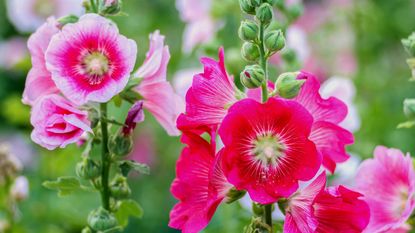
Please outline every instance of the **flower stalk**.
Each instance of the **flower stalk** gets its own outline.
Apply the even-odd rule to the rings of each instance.
[[[109,154],[108,143],[109,139],[108,134],[108,127],[106,119],[107,117],[107,104],[105,103],[100,103],[101,121],[102,144],[101,160],[102,166],[101,176],[101,181],[102,185],[101,192],[102,205],[104,209],[110,211],[110,200],[109,179],[109,174],[111,165],[110,152]]]

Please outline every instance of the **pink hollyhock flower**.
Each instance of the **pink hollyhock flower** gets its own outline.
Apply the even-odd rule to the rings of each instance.
[[[53,16],[59,18],[71,14],[76,15],[80,15],[83,11],[82,0],[7,0],[7,8],[8,16],[10,20],[19,31],[24,32],[31,32],[36,30],[48,17]]]
[[[122,129],[122,133],[127,136],[127,135],[131,135],[134,130],[136,127],[137,123],[140,123],[144,121],[145,115],[144,117],[143,106],[143,101],[138,101],[131,107],[127,115],[127,117],[125,121],[124,126]]]
[[[339,123],[343,121],[347,114],[347,107],[343,102],[336,98],[332,97],[325,99],[322,98],[319,93],[320,85],[317,79],[313,75],[303,72],[299,74],[298,79],[305,79],[306,81],[295,100],[306,108],[310,112],[314,119],[314,121],[310,138],[315,144],[323,159],[323,165],[333,173],[336,167],[336,163],[345,162],[349,157],[345,150],[345,146],[353,143],[354,139],[352,134],[348,131],[340,127]]]
[[[82,111],[78,109],[70,102],[61,96],[54,94],[41,97],[32,108],[31,117],[31,123],[34,127],[31,137],[34,142],[50,150],[52,150],[58,147],[63,148],[72,143],[76,143],[80,139],[84,132],[92,132],[88,118],[88,114],[86,111]]]
[[[356,188],[365,195],[364,199],[369,205],[371,209],[371,217],[369,225],[365,232],[370,233],[385,233],[403,227],[406,222],[414,210],[415,206],[415,174],[412,160],[409,154],[405,155],[400,151],[396,149],[389,149],[379,145],[375,150],[373,159],[369,159],[363,162],[359,168],[356,180]]]
[[[14,67],[24,60],[28,53],[26,46],[26,40],[17,36],[6,41],[0,41],[0,68],[7,69],[13,69]]]
[[[164,45],[164,36],[160,35],[159,30],[150,35],[150,48],[146,56],[144,63],[134,75],[137,78],[143,78],[140,84],[136,89],[139,94],[143,96],[144,100],[144,107],[152,113],[158,121],[165,129],[169,135],[179,135],[180,133],[176,127],[176,121],[180,113],[184,112],[184,103],[181,97],[175,93],[171,85],[167,80],[167,68],[170,58],[169,47]]]
[[[32,67],[28,74],[26,81],[22,102],[29,105],[33,105],[37,99],[45,95],[59,92],[55,84],[52,79],[51,74],[46,67],[45,54],[50,42],[52,37],[59,32],[58,23],[52,16],[33,34],[30,37],[28,41],[28,48],[31,55]]]
[[[302,190],[296,193],[288,200],[288,204],[286,210],[286,218],[284,226],[284,232],[289,233],[317,233],[338,232],[359,233],[363,231],[368,224],[370,216],[370,211],[368,205],[361,198],[361,194],[350,190],[342,186],[332,187],[325,189],[326,181],[325,173],[323,173],[308,186]]]
[[[80,18],[77,23],[65,25],[61,31],[53,37],[46,52],[46,61],[48,70],[52,73],[52,78],[59,90],[71,101],[79,105],[84,104],[89,101],[100,102],[107,102],[114,96],[123,90],[129,80],[130,74],[134,67],[137,53],[137,46],[135,42],[119,34],[117,26],[107,19],[96,14],[86,14]]]
[[[187,23],[183,36],[183,52],[190,53],[194,47],[200,44],[204,44],[210,42],[213,38],[215,34],[218,27],[215,22],[210,15],[211,7],[211,0],[176,0],[176,6],[180,14],[182,20]]]
[[[219,204],[225,199],[227,194],[231,187],[224,176],[221,166],[221,151],[215,158],[215,148],[209,143],[196,134],[185,132],[181,140],[188,145],[184,148],[176,166],[176,178],[173,183],[171,189],[172,194],[181,202],[177,203],[170,213],[170,219],[169,226],[173,228],[182,230],[183,233],[197,233],[207,226]]]
[[[210,58],[202,58],[201,61],[204,66],[204,72],[194,76],[192,85],[186,95],[186,112],[178,124],[180,128],[193,127],[203,125],[215,126],[219,125],[224,117],[227,113],[227,109],[237,100],[235,96],[235,88],[232,77],[227,75],[224,62],[224,51],[221,47],[219,51],[219,60],[218,62]]]
[[[314,144],[308,139],[313,121],[312,116],[300,105],[292,101],[286,101],[281,99],[271,98],[267,103],[263,104],[251,99],[245,99],[238,102],[233,105],[224,119],[219,130],[219,134],[224,144],[223,161],[223,168],[228,181],[239,190],[247,190],[252,200],[264,204],[274,203],[280,198],[289,196],[298,189],[298,180],[308,181],[315,176],[321,164],[321,158],[317,152]]]

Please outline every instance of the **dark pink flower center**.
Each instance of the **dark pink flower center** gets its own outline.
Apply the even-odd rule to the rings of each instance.
[[[265,166],[271,165],[275,166],[278,162],[278,159],[285,154],[286,147],[281,141],[278,136],[269,133],[262,135],[258,135],[256,139],[253,140],[251,152],[255,157],[255,159]]]
[[[102,53],[97,51],[93,52],[88,52],[84,57],[82,61],[82,68],[85,74],[87,74],[88,82],[92,85],[96,85],[101,83],[105,75],[109,70],[110,66],[108,58]]]

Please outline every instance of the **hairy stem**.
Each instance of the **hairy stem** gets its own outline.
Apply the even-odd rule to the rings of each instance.
[[[264,217],[264,222],[270,227],[271,231],[270,233],[272,233],[273,229],[272,231],[272,209],[273,205],[271,204],[267,204],[269,205],[265,205],[263,206],[264,210],[264,212],[263,219]]]
[[[264,38],[265,26],[263,23],[260,23],[259,32],[259,38],[260,58],[260,65],[264,71],[265,75],[265,79],[263,83],[262,84],[262,100],[264,103],[267,102],[268,98],[268,87],[267,89],[268,81],[268,69],[267,58],[265,50]]]
[[[103,102],[100,106],[101,114],[101,120],[102,146],[101,163],[102,161],[101,181],[102,185],[101,192],[102,205],[105,209],[110,211],[110,202],[109,179],[109,175],[111,162],[110,159],[110,155],[108,147],[108,127],[106,119],[107,117],[107,104]]]

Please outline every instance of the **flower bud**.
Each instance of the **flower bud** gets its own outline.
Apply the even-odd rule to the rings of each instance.
[[[88,217],[88,224],[93,230],[98,231],[105,231],[113,228],[117,226],[118,224],[117,220],[116,219],[113,214],[101,207],[100,208],[91,212]]]
[[[79,18],[77,16],[73,15],[68,15],[63,17],[59,19],[58,18],[59,28],[61,28],[67,24],[71,23],[75,23],[78,22]]]
[[[255,22],[254,22],[246,20],[244,21],[242,21],[238,32],[240,38],[245,41],[253,41],[258,38],[258,27]]]
[[[234,188],[230,189],[226,195],[227,196],[226,201],[227,204],[230,204],[242,198],[246,193],[246,191],[244,190],[237,190],[237,189],[233,187]]]
[[[252,89],[257,88],[261,86],[265,79],[265,73],[263,69],[258,65],[252,65],[250,66],[246,66],[244,71],[242,72],[240,76],[242,84],[246,87],[250,89]]]
[[[402,43],[407,52],[413,57],[415,57],[415,32],[414,32],[407,38],[402,40]]]
[[[256,6],[252,5],[251,0],[239,0],[240,7],[242,11],[248,14],[250,14],[254,15],[255,13],[255,7]]]
[[[89,227],[85,227],[82,231],[81,233],[92,233],[92,231]]]
[[[297,96],[301,88],[305,81],[306,80],[299,80],[297,79],[298,73],[296,72],[292,72],[288,73],[284,73],[280,75],[275,85],[275,87],[279,95],[284,98],[291,99]]]
[[[406,116],[410,118],[414,118],[415,116],[415,99],[405,99],[404,102],[404,112]]]
[[[111,153],[118,157],[123,157],[127,155],[132,151],[133,145],[132,137],[130,136],[126,136],[118,134],[118,135],[113,136],[109,143],[109,149]]]
[[[16,178],[11,188],[10,193],[11,197],[16,201],[22,201],[28,197],[29,193],[29,183],[27,178],[23,176],[19,176],[21,177]]]
[[[121,0],[104,0],[103,3],[103,7],[101,11],[102,14],[111,15],[115,15],[121,12],[122,2]]]
[[[273,17],[273,10],[271,5],[267,3],[264,3],[257,9],[256,14],[256,18],[262,23],[266,25],[268,25],[271,21]]]
[[[123,176],[119,176],[115,177],[110,186],[110,188],[111,196],[112,196],[117,199],[123,199],[128,198],[131,194],[131,190],[127,182],[127,178]]]
[[[76,173],[78,177],[88,180],[91,180],[96,178],[100,176],[101,172],[101,168],[99,164],[98,164],[93,160],[87,157],[84,157],[83,161],[79,162],[76,166]]]
[[[245,42],[242,47],[241,53],[244,59],[251,62],[258,60],[259,56],[260,58],[259,48],[257,45],[249,42]]]
[[[285,39],[283,34],[281,30],[274,30],[276,31],[271,31],[266,33],[265,38],[265,44],[268,50],[272,52],[274,52],[279,51],[283,49],[285,45]]]
[[[264,2],[270,4],[272,6],[276,4],[277,2],[277,0],[264,0]]]

